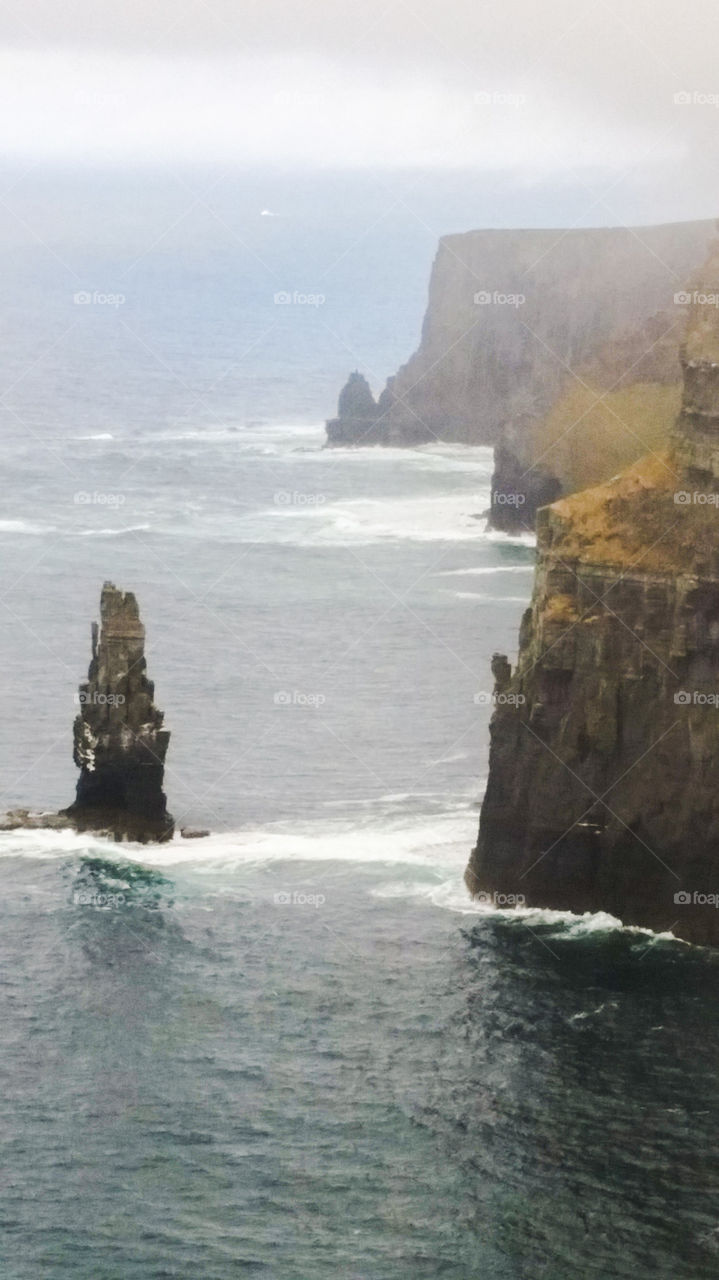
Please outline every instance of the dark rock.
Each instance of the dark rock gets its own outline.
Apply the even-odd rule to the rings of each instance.
[[[687,340],[682,352],[685,394],[670,449],[650,455],[607,483],[542,509],[538,522],[539,553],[532,603],[521,624],[518,664],[513,673],[499,656],[493,661],[497,698],[490,729],[490,767],[477,844],[465,876],[471,892],[522,896],[530,906],[576,911],[607,911],[627,924],[668,931],[695,942],[719,945],[719,552],[717,545],[719,493],[719,241],[694,285]]]
[[[57,830],[72,829],[73,825],[70,819],[61,814],[49,813],[32,813],[26,809],[16,809],[0,816],[0,833],[20,829],[52,829]]]
[[[377,415],[378,407],[372,395],[371,390],[366,378],[358,371],[354,371],[349,376],[348,381],[340,394],[338,404],[338,418],[349,418],[374,419]]]
[[[78,700],[81,708],[74,724],[74,761],[81,771],[75,802],[64,813],[78,830],[109,831],[117,840],[160,841],[172,838],[174,822],[167,811],[165,794],[162,790],[165,758],[170,734],[163,727],[163,713],[154,706],[154,686],[147,678],[144,652],[145,634],[134,595],[117,590],[112,583],[104,583],[101,599],[101,627],[92,624],[92,656],[87,681],[80,685]]]
[[[426,443],[436,437],[415,414],[407,414],[411,420],[400,428],[396,419],[396,397],[392,389],[393,379],[389,379],[387,385],[376,403],[364,375],[356,371],[351,374],[339,397],[337,417],[326,422],[327,445],[331,447],[381,445],[388,446],[396,444],[413,445]]]
[[[210,830],[189,826],[181,827],[180,835],[186,839],[198,839],[210,836]]]
[[[503,441],[495,446],[489,517],[492,528],[513,535],[525,533],[534,533],[538,509],[555,501],[562,494],[562,484],[558,477],[550,473],[541,465],[533,466],[527,458],[523,462],[507,443]]]
[[[416,445],[438,440],[495,446],[494,498],[489,513],[493,527],[512,534],[534,529],[537,509],[560,496],[606,480],[651,449],[664,447],[677,411],[671,394],[656,397],[647,424],[636,424],[634,434],[621,430],[619,420],[632,413],[631,388],[648,384],[675,390],[680,378],[678,359],[682,312],[675,302],[676,281],[685,279],[703,259],[714,228],[710,221],[635,228],[477,230],[442,238],[435,258],[419,348],[390,380],[374,408],[368,386],[355,387],[352,378],[342,394],[338,417],[327,423],[328,445]],[[556,405],[562,408],[559,423],[550,418]],[[607,410],[590,407],[606,398]],[[581,403],[573,404],[571,391],[578,392]]]

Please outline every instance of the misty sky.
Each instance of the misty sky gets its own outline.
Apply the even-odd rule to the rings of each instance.
[[[694,195],[697,214],[714,211],[719,140],[719,4],[713,0],[515,0],[388,0],[173,0],[11,0],[0,15],[0,157],[12,161],[107,163],[202,160],[259,165],[508,169],[530,178],[547,174],[648,173],[661,166]]]

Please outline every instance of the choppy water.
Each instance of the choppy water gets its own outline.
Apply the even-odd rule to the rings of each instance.
[[[9,294],[19,327],[2,417],[6,476],[0,532],[0,613],[2,806],[67,804],[75,782],[68,741],[74,691],[89,658],[89,628],[105,577],[137,592],[148,631],[148,666],[172,736],[165,784],[177,819],[211,826],[209,840],[133,849],[61,832],[0,835],[2,984],[3,1280],[158,1280],[162,1277],[385,1280],[573,1280],[577,1277],[698,1280],[715,1275],[719,1264],[716,955],[598,917],[496,911],[470,904],[461,883],[486,770],[489,664],[493,650],[515,651],[518,621],[531,589],[532,547],[486,534],[478,514],[488,505],[489,452],[438,445],[412,451],[323,451],[317,419],[277,411],[299,389],[310,343],[303,337],[285,391],[277,378],[288,331],[275,337],[261,422],[227,397],[218,416],[186,403],[184,417],[168,407],[116,315],[90,319],[97,357],[88,369],[47,356],[44,341],[64,317],[50,303],[38,330],[45,368],[28,361],[40,271]],[[178,374],[189,345],[187,319],[153,301],[144,319]],[[232,316],[208,301],[207,316],[223,313],[222,342],[232,346]],[[195,359],[209,361],[215,330],[204,326]]]

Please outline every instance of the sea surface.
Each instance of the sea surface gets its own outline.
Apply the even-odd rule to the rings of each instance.
[[[490,451],[436,443],[414,450],[324,450],[321,422],[351,366],[388,374],[415,345],[434,233],[413,242],[408,218],[367,230],[383,208],[378,188],[305,190],[216,187],[221,203],[190,227],[178,222],[185,194],[166,184],[70,182],[47,188],[34,176],[4,195],[6,249],[0,603],[2,807],[60,808],[74,795],[70,730],[103,580],[136,592],[146,626],[148,670],[171,733],[165,786],[178,823],[208,826],[210,838],[149,848],[48,831],[1,834],[2,1280],[235,1280],[577,1280],[707,1280],[719,1272],[718,956],[661,934],[623,928],[609,916],[497,910],[468,900],[461,877],[475,834],[486,773],[492,652],[516,653],[517,626],[532,589],[532,542],[488,533]],[[335,305],[272,302],[272,287],[319,293],[322,264],[346,249]],[[369,286],[367,239],[382,269],[381,288]],[[73,301],[74,291],[125,296],[125,302]]]

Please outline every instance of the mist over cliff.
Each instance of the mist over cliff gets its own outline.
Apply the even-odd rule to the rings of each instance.
[[[496,489],[520,494],[523,517],[531,527],[536,506],[584,483],[598,483],[666,437],[677,405],[677,396],[657,394],[646,432],[622,428],[623,404],[610,405],[602,424],[593,409],[611,393],[639,384],[679,385],[679,342],[685,318],[682,295],[687,280],[703,259],[714,228],[709,220],[632,228],[481,230],[442,237],[431,273],[428,302],[419,348],[388,382],[373,412],[365,404],[358,419],[343,414],[328,424],[328,443],[410,444],[437,439],[497,447]],[[563,399],[579,392],[581,401],[562,404]],[[509,512],[495,512],[499,525]]]

